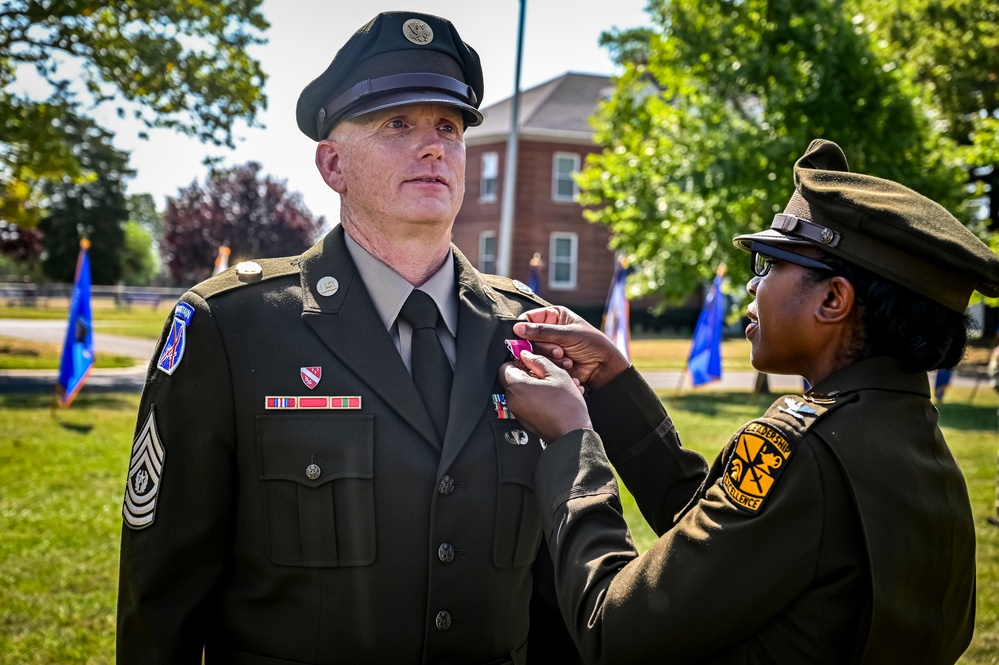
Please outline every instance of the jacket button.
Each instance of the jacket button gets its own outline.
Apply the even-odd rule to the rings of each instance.
[[[452,620],[450,613],[446,610],[441,610],[436,616],[435,622],[437,629],[443,632],[449,630],[451,626]]]
[[[453,561],[455,552],[453,546],[449,543],[445,542],[439,546],[438,552],[438,556],[441,562],[445,563],[449,563]]]
[[[321,470],[319,466],[315,464],[310,464],[306,469],[306,477],[311,480],[317,480],[321,474]]]
[[[449,475],[445,475],[441,480],[439,484],[438,490],[441,495],[450,495],[454,490],[455,486],[455,482],[453,478]]]

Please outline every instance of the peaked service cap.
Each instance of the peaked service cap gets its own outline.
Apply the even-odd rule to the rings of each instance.
[[[974,290],[991,297],[999,296],[999,257],[955,217],[939,204],[898,183],[872,176],[849,172],[847,160],[839,146],[831,141],[815,139],[794,166],[795,189],[783,213],[776,215],[769,230],[738,236],[732,240],[736,246],[748,251],[752,241],[774,244],[810,244],[927,297],[957,312],[964,312]]]
[[[463,42],[452,24],[444,18],[413,12],[384,12],[356,31],[338,52],[326,70],[304,88],[297,103],[296,116],[300,130],[315,141],[323,140],[337,122],[373,111],[411,103],[433,103],[446,104],[461,109],[467,126],[481,124],[482,116],[478,109],[482,99],[483,79],[480,60],[474,49]]]

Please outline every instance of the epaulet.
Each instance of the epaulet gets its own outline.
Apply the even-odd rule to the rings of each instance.
[[[203,298],[207,299],[235,289],[262,283],[271,279],[299,272],[299,256],[290,257],[268,258],[242,262],[192,287],[191,291]]]
[[[786,395],[777,399],[763,416],[748,423],[734,436],[733,446],[725,467],[722,484],[729,499],[742,511],[755,516],[761,512],[782,475],[792,460],[807,430],[825,414],[837,406],[836,397],[809,393],[808,395]]]
[[[524,299],[543,308],[551,305],[537,294],[526,284],[518,280],[491,274],[482,274],[481,278],[488,295],[488,290],[490,289],[518,297],[520,299]]]

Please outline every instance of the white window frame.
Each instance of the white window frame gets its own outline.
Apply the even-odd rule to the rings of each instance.
[[[481,163],[481,174],[479,200],[483,202],[495,202],[497,199],[498,185],[498,173],[499,157],[498,153],[494,151],[490,151],[482,154]],[[487,184],[492,182],[492,192],[487,191]]]
[[[568,290],[575,289],[577,285],[578,251],[578,234],[570,232],[552,232],[550,236],[548,282],[549,288],[557,290]],[[570,253],[567,261],[565,256],[560,254],[556,251],[559,240],[570,240]],[[562,280],[558,279],[558,267],[567,262],[569,266],[569,280]]]
[[[553,156],[552,167],[552,198],[554,201],[567,202],[574,202],[578,200],[579,190],[578,185],[572,175],[578,173],[580,168],[580,155],[576,153],[562,152],[555,152]],[[559,192],[559,183],[568,178],[572,185],[572,193],[569,197]],[[568,174],[560,173],[559,166],[561,160],[571,160],[572,164],[572,169]]]
[[[497,235],[495,231],[484,231],[479,234],[478,263],[477,267],[480,272],[488,274],[495,274],[497,263],[497,253],[496,237]],[[493,239],[493,250],[492,254],[487,253],[487,240]],[[491,262],[491,268],[487,263]]]

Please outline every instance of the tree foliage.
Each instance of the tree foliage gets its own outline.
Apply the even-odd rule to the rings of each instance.
[[[111,0],[11,0],[0,5],[0,120],[5,132],[0,138],[0,219],[29,228],[41,218],[39,182],[45,179],[86,179],[87,175],[73,154],[71,138],[66,136],[66,120],[77,117],[94,119],[93,110],[106,103],[116,104],[119,117],[131,114],[146,127],[166,127],[214,145],[232,146],[232,126],[235,119],[256,125],[256,112],[266,104],[262,91],[265,76],[259,63],[248,55],[247,48],[263,41],[261,34],[268,26],[258,8],[263,0]],[[18,91],[17,80],[30,75],[32,67],[49,92],[31,96]]]
[[[43,184],[45,214],[38,226],[43,235],[44,246],[43,269],[48,278],[62,282],[73,282],[80,240],[85,237],[91,241],[90,258],[92,282],[96,284],[115,284],[121,276],[121,259],[124,242],[123,223],[129,218],[124,191],[125,181],[133,173],[128,166],[128,155],[113,147],[110,134],[87,119],[74,117],[66,126],[67,133],[73,140],[70,151],[87,178],[81,183],[67,176],[60,179],[47,179]]]
[[[231,264],[255,257],[271,257],[298,254],[310,247],[325,225],[325,217],[314,218],[305,207],[299,194],[289,194],[284,182],[261,176],[261,164],[251,162],[242,166],[214,173],[204,186],[195,183],[181,190],[176,198],[168,198],[164,219],[165,229],[161,244],[161,252],[172,280],[181,285],[190,285],[210,276],[219,247],[225,245],[231,249]]]
[[[606,149],[590,158],[579,180],[590,219],[611,226],[614,246],[627,254],[638,270],[632,286],[676,301],[712,276],[723,262],[736,282],[749,278],[747,257],[731,245],[733,235],[765,228],[793,192],[792,165],[814,137],[832,139],[843,147],[852,169],[899,181],[960,212],[965,175],[956,144],[948,138],[930,94],[899,61],[883,28],[863,11],[876,0],[799,0],[790,4],[755,0],[650,0],[654,26],[645,53],[635,45],[642,32],[620,32],[618,53],[625,67],[614,97],[602,106],[597,118],[597,139]]]
[[[123,245],[120,259],[121,269],[121,279],[125,284],[143,286],[148,285],[156,275],[157,269],[157,262],[152,250],[153,244],[152,234],[137,221],[129,220],[123,225]]]

